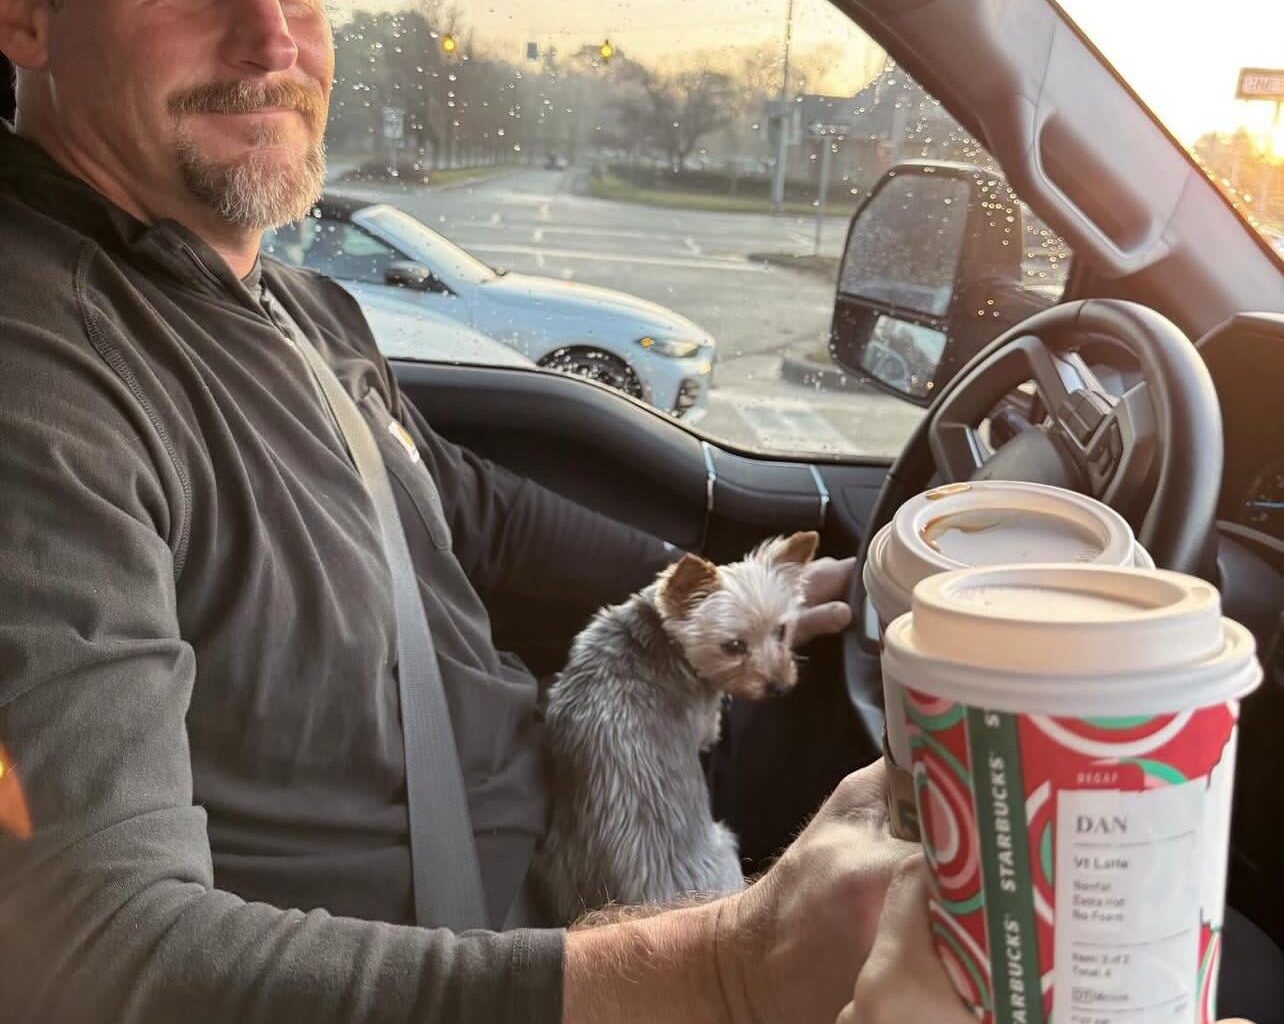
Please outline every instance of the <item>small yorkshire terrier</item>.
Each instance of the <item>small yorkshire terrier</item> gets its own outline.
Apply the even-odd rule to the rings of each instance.
[[[625,603],[601,610],[576,639],[567,666],[549,693],[546,721],[554,771],[554,805],[549,829],[533,866],[546,909],[565,922],[606,904],[652,904],[693,893],[726,893],[744,887],[736,836],[713,817],[699,754],[717,742],[724,694],[757,701],[787,693],[798,681],[792,646],[795,622],[803,606],[804,569],[819,545],[815,531],[764,542],[740,562],[719,567],[689,553]]]

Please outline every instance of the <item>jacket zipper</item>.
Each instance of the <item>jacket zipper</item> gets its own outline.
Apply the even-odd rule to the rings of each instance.
[[[356,465],[335,415],[310,363],[299,350],[294,331],[301,330],[268,289],[260,273],[258,301],[254,303],[257,313],[263,316],[298,357],[312,386],[317,401],[324,410],[333,437],[354,469]],[[221,287],[223,283],[219,277],[191,247],[182,242],[182,247],[193,262],[213,283]]]
[[[355,468],[355,464],[334,412],[309,361],[299,350],[299,344],[294,335],[296,328],[288,314],[281,308],[266,286],[261,284],[260,289],[262,297],[260,303],[269,321],[290,349],[295,352],[303,367],[311,384],[318,403],[324,410],[334,439],[337,440],[347,459]]]

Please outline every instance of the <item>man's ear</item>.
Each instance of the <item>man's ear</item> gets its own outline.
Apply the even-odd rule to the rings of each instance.
[[[719,586],[717,567],[712,563],[689,552],[674,565],[665,571],[661,578],[656,602],[664,618],[683,618]]]
[[[18,69],[30,71],[42,70],[48,65],[50,19],[53,13],[51,0],[0,0],[0,50]]]
[[[817,551],[819,543],[819,534],[814,531],[801,531],[784,538],[778,538],[765,544],[761,550],[763,556],[767,561],[782,566],[791,564],[801,566],[811,561]]]

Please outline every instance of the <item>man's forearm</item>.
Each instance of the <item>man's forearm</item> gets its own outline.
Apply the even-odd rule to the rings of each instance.
[[[563,1024],[677,1024],[698,1021],[702,1024],[731,1024],[717,966],[716,943],[718,918],[728,903],[722,901],[587,929],[571,930],[566,940]]]

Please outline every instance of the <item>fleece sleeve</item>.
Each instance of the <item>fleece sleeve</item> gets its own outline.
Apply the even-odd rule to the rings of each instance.
[[[0,821],[0,1013],[7,1024],[210,1024],[306,1021],[310,1024],[555,1024],[560,1020],[564,937],[557,930],[454,934],[274,908],[214,888],[204,811],[194,803],[185,713],[201,670],[179,627],[176,600],[186,518],[183,482],[162,432],[93,332],[41,330],[12,310],[0,314],[0,722],[6,813]]]

